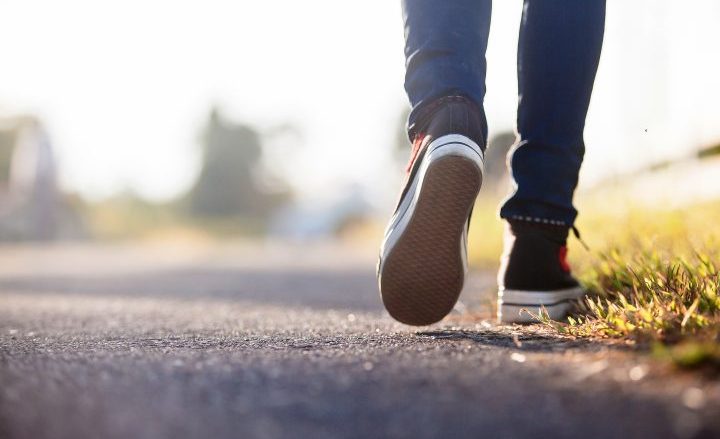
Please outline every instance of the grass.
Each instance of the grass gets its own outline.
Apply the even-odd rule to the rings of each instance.
[[[582,279],[590,294],[588,298],[578,304],[574,317],[569,317],[567,323],[543,321],[562,333],[580,337],[604,337],[629,339],[654,348],[656,354],[672,359],[679,365],[688,367],[710,364],[720,368],[720,275],[716,264],[718,253],[696,253],[690,257],[671,255],[663,251],[644,249],[625,257],[618,249],[603,255],[595,266],[583,273]]]
[[[584,301],[578,303],[574,315],[565,322],[553,322],[540,315],[540,320],[562,333],[578,337],[626,339],[651,349],[657,356],[671,360],[680,367],[694,367],[707,366],[720,371],[720,247],[718,243],[720,228],[716,220],[720,214],[720,204],[711,203],[683,209],[667,210],[636,208],[614,216],[596,212],[588,217],[586,223],[589,242],[603,241],[604,248],[590,252],[580,253],[576,271],[590,294]]]
[[[644,206],[615,194],[613,199],[606,194],[596,197],[579,197],[581,214],[577,224],[591,250],[587,250],[573,237],[569,237],[570,259],[573,270],[590,293],[587,299],[577,304],[573,317],[564,322],[551,321],[545,316],[538,316],[539,320],[560,333],[581,338],[607,338],[628,341],[684,368],[707,367],[720,372],[720,220],[720,202],[672,208],[665,206]],[[475,208],[471,232],[470,260],[477,269],[495,270],[502,246],[502,224],[497,219],[497,199],[480,199]]]

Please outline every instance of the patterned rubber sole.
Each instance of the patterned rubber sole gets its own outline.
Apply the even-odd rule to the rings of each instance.
[[[380,287],[383,303],[392,317],[405,324],[420,326],[438,322],[452,310],[462,290],[465,274],[461,241],[468,216],[474,203],[482,182],[481,172],[475,163],[465,157],[448,156],[439,159],[430,165],[424,177],[413,215],[398,241],[383,262]]]

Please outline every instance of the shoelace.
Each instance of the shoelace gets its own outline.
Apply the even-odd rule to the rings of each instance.
[[[591,251],[589,247],[581,237],[580,233],[578,229],[574,224],[571,228],[572,231],[577,240],[578,240],[587,251]]]

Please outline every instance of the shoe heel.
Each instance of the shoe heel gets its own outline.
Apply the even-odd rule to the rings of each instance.
[[[401,234],[383,262],[380,274],[380,290],[383,302],[390,315],[402,323],[420,326],[438,322],[452,310],[463,287],[466,269],[464,236],[469,213],[474,203],[482,182],[482,173],[476,161],[466,156],[449,154],[433,158],[429,163],[417,191],[415,205],[405,229],[395,232]]]

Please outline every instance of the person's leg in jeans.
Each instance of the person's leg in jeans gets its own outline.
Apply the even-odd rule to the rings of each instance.
[[[491,17],[491,0],[403,0],[402,4],[406,43],[405,48],[406,64],[405,87],[412,109],[408,122],[409,133],[412,141],[418,130],[418,120],[437,99],[449,96],[464,96],[470,99],[479,107],[483,139],[487,139],[487,123],[482,107],[485,94],[486,61],[485,57]]]
[[[409,133],[413,146],[406,182],[397,207],[384,236],[378,267],[378,280],[383,303],[390,314],[399,321],[415,325],[426,325],[440,320],[452,310],[462,289],[466,272],[466,247],[469,216],[482,181],[483,155],[487,130],[482,104],[485,91],[485,55],[490,19],[490,0],[404,0],[403,7],[406,36],[407,73],[405,86],[413,108],[409,122]]]
[[[506,221],[505,249],[498,278],[500,287],[499,318],[507,322],[527,322],[533,318],[520,310],[526,309],[539,313],[543,306],[552,318],[562,318],[569,306],[568,301],[584,293],[571,275],[566,259],[566,242],[569,229],[573,226],[577,213],[573,205],[573,195],[584,153],[583,130],[602,45],[605,13],[605,0],[525,0],[519,41],[518,60],[519,103],[517,120],[518,142],[508,157],[515,190],[501,208],[500,214]]]
[[[525,0],[518,49],[518,72],[519,102],[517,118],[518,143],[511,153],[510,160],[512,175],[517,189],[501,208],[501,218],[520,219],[572,226],[577,214],[572,202],[584,153],[583,130],[601,50],[604,30],[605,0]]]

